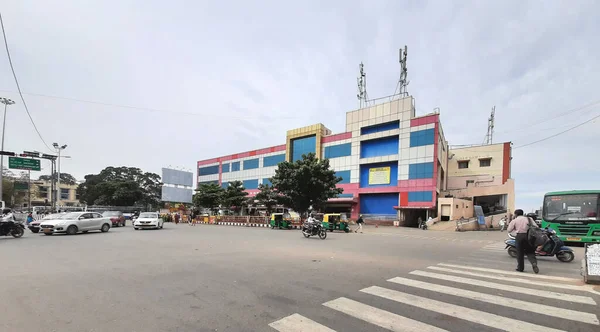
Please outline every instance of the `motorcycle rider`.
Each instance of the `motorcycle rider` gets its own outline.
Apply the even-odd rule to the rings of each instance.
[[[308,218],[307,221],[309,231],[312,232],[313,228],[313,227],[317,222],[316,218],[313,217],[313,213],[311,213]]]

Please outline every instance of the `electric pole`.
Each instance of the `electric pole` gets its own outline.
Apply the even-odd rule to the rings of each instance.
[[[0,150],[4,152],[4,148],[5,128],[6,120],[7,106],[15,104],[15,102],[10,99],[2,97],[0,97],[0,103],[4,104],[3,126],[2,133],[1,146]],[[0,201],[3,201],[3,158],[4,154],[0,155]]]

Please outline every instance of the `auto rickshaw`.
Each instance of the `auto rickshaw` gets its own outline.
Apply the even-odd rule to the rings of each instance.
[[[272,215],[271,213],[270,223],[270,227],[273,229],[289,229],[291,225],[292,220],[290,215],[286,213],[273,213]]]
[[[324,214],[322,223],[323,227],[331,232],[335,230],[339,230],[343,231],[347,233],[350,231],[348,224],[348,220],[346,214]]]

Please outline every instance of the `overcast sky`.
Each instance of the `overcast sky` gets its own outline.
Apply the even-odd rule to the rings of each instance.
[[[568,111],[600,100],[600,4],[596,1],[185,1],[74,1],[3,0],[1,9],[15,68],[32,115],[46,143],[68,144],[61,169],[80,179],[109,165],[127,165],[158,173],[162,167],[172,165],[194,170],[198,160],[285,143],[285,130],[320,122],[336,132],[345,130],[345,112],[357,109],[356,78],[361,60],[366,66],[369,98],[392,95],[399,75],[398,48],[408,45],[409,93],[416,98],[417,114],[426,114],[439,106],[446,138],[452,144],[479,144],[484,140],[490,108],[496,105],[496,142],[514,142],[513,176],[516,180],[517,206],[528,210],[540,206],[543,193],[551,190],[600,188],[600,149],[598,145],[600,119],[560,136],[524,148],[518,146],[555,134],[600,114],[600,106]],[[18,101],[8,109],[5,151],[37,150],[49,153],[31,125],[16,89],[3,48],[0,57],[0,95]],[[68,98],[105,103],[96,104],[63,99]],[[105,104],[134,106],[128,108]]]

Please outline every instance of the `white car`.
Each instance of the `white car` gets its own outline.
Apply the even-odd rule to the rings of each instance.
[[[159,214],[154,212],[144,212],[139,215],[139,217],[134,221],[133,226],[135,230],[150,228],[155,229],[162,229],[164,222],[162,218],[160,218]]]
[[[65,233],[69,235],[73,235],[79,232],[83,232],[85,233],[92,230],[98,230],[102,232],[108,232],[111,226],[111,222],[110,218],[103,217],[100,213],[94,212],[70,212],[72,213],[67,213],[57,219],[44,221],[40,223],[40,230],[46,235],[51,235],[55,233]]]

